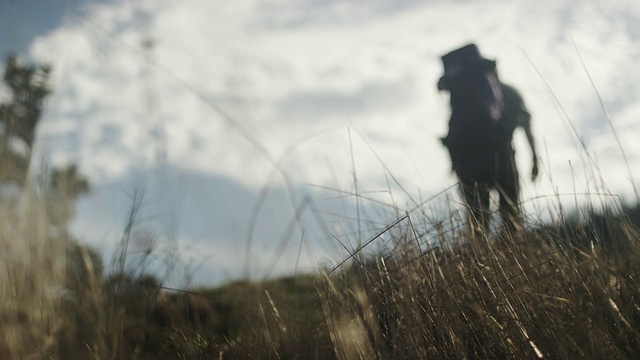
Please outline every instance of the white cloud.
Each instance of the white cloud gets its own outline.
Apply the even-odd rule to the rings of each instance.
[[[596,185],[577,138],[582,138],[612,191],[630,195],[626,171],[591,83],[582,67],[572,39],[608,109],[636,177],[640,175],[636,155],[638,77],[634,63],[639,53],[639,7],[625,1],[557,2],[534,3],[493,1],[484,2],[404,1],[208,1],[190,0],[179,2],[119,2],[90,7],[54,31],[37,39],[32,48],[33,58],[54,63],[54,90],[41,132],[52,158],[74,158],[93,183],[109,183],[158,166],[156,155],[166,150],[168,168],[231,179],[254,191],[264,185],[277,160],[298,187],[307,184],[351,188],[354,157],[360,191],[384,190],[389,182],[388,170],[416,198],[436,193],[452,184],[448,160],[437,138],[445,132],[448,113],[446,96],[436,93],[435,84],[441,72],[440,55],[471,40],[477,42],[486,56],[497,58],[502,78],[520,89],[532,113],[541,155],[552,178],[543,177],[535,186],[527,182],[531,156],[521,133],[516,141],[526,197],[564,192],[586,192]],[[190,214],[197,212],[186,198],[181,211]],[[152,52],[144,53],[143,40],[154,39]],[[245,209],[241,202],[227,205],[229,209]],[[531,212],[549,205],[526,205]],[[270,186],[284,186],[279,177]],[[215,199],[206,205],[217,208]]]

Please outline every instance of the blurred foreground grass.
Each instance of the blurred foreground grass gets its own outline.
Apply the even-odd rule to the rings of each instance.
[[[96,254],[64,237],[52,235],[47,207],[29,197],[18,205],[0,206],[0,358],[5,359],[321,359],[508,359],[539,358],[630,359],[640,357],[640,234],[624,209],[608,210],[599,215],[587,209],[589,216],[536,225],[517,237],[486,235],[469,242],[466,231],[440,228],[438,241],[425,250],[408,222],[400,222],[387,230],[394,249],[373,255],[359,257],[331,273],[308,274],[266,282],[236,282],[214,289],[166,290],[154,276],[119,272],[107,274]]]

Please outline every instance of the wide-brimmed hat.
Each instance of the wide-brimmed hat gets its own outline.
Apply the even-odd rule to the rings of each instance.
[[[441,57],[444,67],[444,76],[454,76],[467,69],[472,68],[480,68],[482,65],[482,57],[477,46],[474,44],[469,44],[446,54]]]
[[[468,69],[474,69],[490,70],[495,69],[496,64],[495,60],[485,59],[480,53],[479,49],[475,44],[471,43],[448,53],[441,57],[444,65],[444,77],[453,77]]]

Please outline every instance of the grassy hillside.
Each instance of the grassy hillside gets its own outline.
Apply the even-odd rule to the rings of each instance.
[[[153,276],[117,273],[106,274],[97,255],[67,239],[50,236],[45,208],[35,200],[17,209],[0,208],[0,241],[2,260],[0,271],[0,358],[111,359],[470,359],[576,358],[595,359],[628,359],[640,357],[640,234],[624,212],[606,212],[539,225],[516,237],[485,234],[470,241],[464,228],[440,229],[438,242],[425,250],[406,221],[398,223],[387,232],[395,245],[389,252],[355,258],[332,273],[309,274],[262,283],[236,282],[219,288],[178,291],[164,288]]]

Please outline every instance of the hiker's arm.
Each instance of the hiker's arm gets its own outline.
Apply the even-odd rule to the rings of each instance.
[[[533,182],[537,178],[539,173],[537,149],[536,148],[535,139],[532,132],[531,125],[531,115],[527,109],[522,98],[516,90],[514,93],[517,98],[519,123],[523,128],[525,132],[527,140],[531,150],[532,158],[532,162],[531,179]]]
[[[535,140],[533,134],[531,130],[531,126],[529,120],[523,125],[527,139],[527,140],[531,149],[532,155],[532,165],[533,163],[531,174],[531,180],[534,181],[537,177],[539,172],[538,165],[538,158],[536,149]]]

